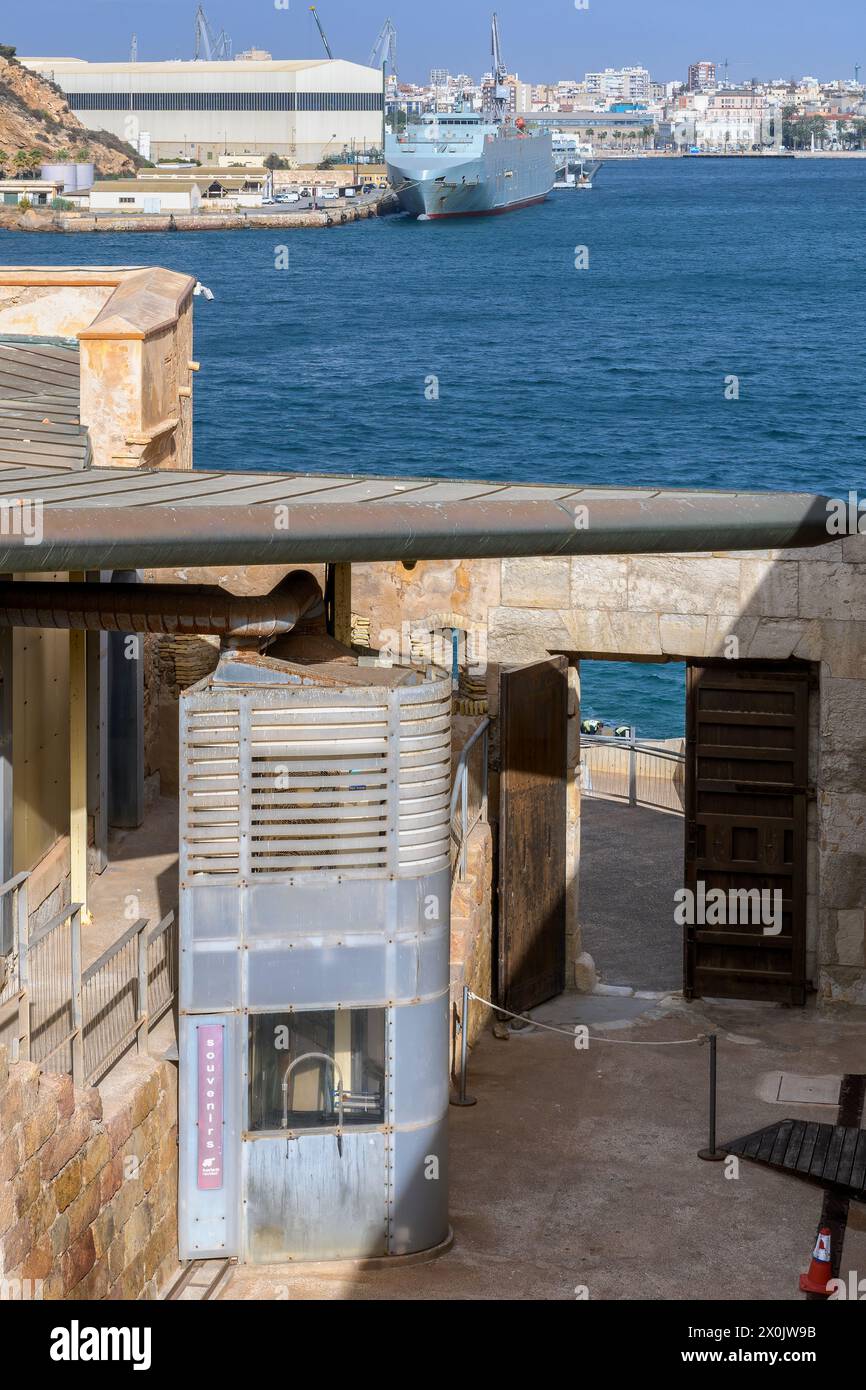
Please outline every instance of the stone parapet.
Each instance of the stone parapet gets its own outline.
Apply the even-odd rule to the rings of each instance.
[[[176,1202],[177,1169],[175,1069],[146,1055],[124,1058],[99,1088],[75,1089],[69,1075],[48,1075],[29,1062],[9,1062],[6,1049],[0,1048],[0,1291],[5,1297],[59,1300],[154,1299],[177,1265]]]

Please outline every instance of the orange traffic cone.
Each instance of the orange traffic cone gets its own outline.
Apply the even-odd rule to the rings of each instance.
[[[800,1290],[805,1293],[828,1296],[827,1286],[831,1273],[831,1234],[829,1228],[823,1227],[819,1232],[808,1273],[800,1276],[799,1283]]]

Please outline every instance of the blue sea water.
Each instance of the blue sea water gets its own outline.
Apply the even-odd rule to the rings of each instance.
[[[1,234],[0,259],[4,264],[162,264],[195,274],[215,292],[213,303],[197,300],[196,463],[207,468],[305,469],[575,483],[863,492],[866,437],[866,163],[854,160],[738,160],[609,162],[590,193],[556,193],[545,205],[500,218],[424,223],[393,217],[320,231],[87,235]],[[636,725],[645,738],[683,733],[683,668],[590,663],[584,672],[583,700],[586,711]],[[739,377],[739,400],[725,399],[726,377]],[[588,248],[589,269],[575,269],[575,248]],[[424,388],[435,375],[439,399]]]

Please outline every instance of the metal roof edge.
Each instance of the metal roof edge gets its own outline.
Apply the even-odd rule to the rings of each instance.
[[[279,501],[242,505],[151,504],[83,507],[46,506],[41,509],[39,537],[12,536],[9,524],[0,538],[0,570],[31,572],[93,568],[169,567],[174,565],[363,562],[415,559],[435,560],[618,554],[669,554],[815,547],[836,539],[828,530],[830,499],[806,494],[761,493],[722,495],[652,491],[614,498],[583,493],[570,500],[473,500],[434,502],[391,500],[361,505],[356,503]]]

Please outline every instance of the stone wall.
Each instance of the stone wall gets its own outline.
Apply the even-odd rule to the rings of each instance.
[[[866,1005],[866,536],[849,536],[815,549],[673,555],[610,556],[419,564],[413,571],[398,563],[355,567],[353,608],[371,616],[371,645],[381,646],[383,630],[445,612],[464,616],[468,625],[485,624],[489,665],[537,660],[552,652],[566,652],[576,664],[582,658],[664,661],[726,656],[741,660],[798,660],[813,665],[818,687],[811,702],[809,779],[817,794],[809,809],[807,880],[807,969],[824,999]],[[580,958],[576,867],[579,860],[579,791],[573,787],[575,740],[569,739],[569,952],[575,967]]]
[[[69,1076],[47,1075],[29,1062],[9,1063],[6,1049],[0,1047],[0,1288],[21,1290],[20,1296],[57,1300],[154,1298],[177,1266],[176,1202],[177,1168],[175,1071],[170,1065],[142,1055],[125,1058],[98,1088],[75,1089]]]
[[[493,943],[492,939],[493,839],[491,825],[480,821],[470,834],[467,844],[466,877],[453,883],[451,899],[451,941],[450,950],[452,993],[452,1003],[460,1010],[464,983],[485,999],[493,999]],[[474,1044],[491,1013],[490,1009],[476,1001],[471,1001],[469,1015],[469,1044]],[[455,1075],[459,1072],[459,1054],[452,1067]]]

